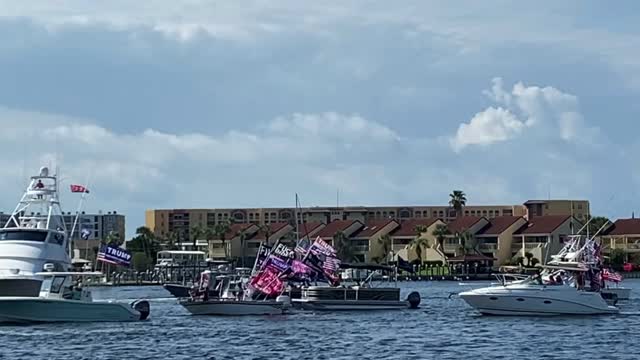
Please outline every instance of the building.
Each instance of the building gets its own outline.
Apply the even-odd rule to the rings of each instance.
[[[189,230],[195,227],[211,227],[223,221],[230,221],[234,223],[249,223],[260,225],[285,222],[295,225],[295,223],[322,223],[327,224],[337,220],[356,220],[362,223],[374,220],[382,220],[393,219],[400,222],[411,219],[440,219],[446,222],[454,221],[458,216],[450,206],[349,206],[347,207],[310,207],[302,208],[298,211],[294,208],[249,208],[227,209],[150,209],[145,212],[145,223],[158,237],[165,237],[172,233],[178,234],[182,240],[190,239]],[[535,216],[558,215],[572,215],[580,221],[585,221],[589,213],[589,202],[585,200],[529,200],[523,204],[513,205],[469,205],[464,207],[461,216],[480,217],[490,219],[502,216],[517,216],[529,219]]]
[[[604,253],[609,253],[613,250],[622,250],[624,253],[626,261],[630,261],[630,257],[637,257],[640,252],[640,219],[634,218],[628,219],[617,219],[612,225],[605,229],[603,233],[600,237]]]

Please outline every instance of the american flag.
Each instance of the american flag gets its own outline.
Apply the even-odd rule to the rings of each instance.
[[[615,283],[620,282],[622,281],[622,277],[620,273],[610,271],[606,268],[602,270],[602,276],[603,280],[608,281],[617,282]]]

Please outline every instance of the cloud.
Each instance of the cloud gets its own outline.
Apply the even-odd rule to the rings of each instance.
[[[491,90],[486,90],[482,93],[501,107],[489,107],[483,111],[478,113],[467,123],[460,124],[456,133],[449,141],[454,151],[459,152],[469,146],[486,146],[511,140],[520,137],[531,137],[539,139],[551,139],[558,138],[568,143],[593,144],[600,129],[586,124],[579,110],[579,102],[576,96],[563,92],[553,87],[526,86],[521,81],[515,84],[511,92],[504,91],[502,78],[494,78]]]

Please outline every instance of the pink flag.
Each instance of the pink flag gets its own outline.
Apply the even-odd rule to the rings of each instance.
[[[70,185],[71,192],[76,193],[89,193],[89,190],[85,187],[81,185],[77,185],[71,184],[73,185]]]

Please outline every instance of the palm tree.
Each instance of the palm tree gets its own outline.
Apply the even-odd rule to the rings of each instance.
[[[459,242],[461,253],[464,255],[468,254],[469,252],[473,247],[472,241],[475,240],[473,236],[470,232],[465,230],[461,233],[456,233],[456,235],[455,235]]]
[[[532,259],[534,257],[533,254],[529,252],[525,252],[524,257],[526,258],[527,262],[527,267],[531,267]]]
[[[353,261],[354,257],[354,250],[351,243],[346,235],[342,232],[338,232],[332,237],[334,248],[336,249],[337,255],[341,260],[345,262],[349,262]]]
[[[117,233],[112,232],[114,231],[110,231],[105,238],[104,241],[106,244],[111,245],[119,246],[123,243],[122,242],[120,239],[120,235]]]
[[[466,198],[466,194],[461,190],[455,190],[448,196],[450,196],[449,205],[454,209],[456,213],[456,217],[460,216],[462,212],[462,208],[467,205],[466,204],[467,199]]]
[[[242,267],[245,267],[245,256],[246,250],[245,252],[246,245],[245,247],[246,239],[246,233],[242,230],[240,230],[234,235],[240,238],[241,246],[241,261]]]
[[[391,243],[391,237],[387,234],[377,239],[378,244],[379,244],[381,249],[380,253],[381,255],[376,257],[372,260],[379,263],[383,261],[381,260],[387,259],[389,253],[393,251]]]
[[[223,220],[215,225],[213,229],[216,238],[221,241],[226,259],[229,257],[228,252],[226,244],[226,234],[230,231],[231,227],[231,221],[227,220]]]
[[[422,237],[422,234],[427,231],[427,227],[423,225],[417,225],[415,228],[416,233],[416,237],[414,239],[409,245],[414,249],[419,260],[421,265],[423,264],[422,249],[429,247],[428,240]]]
[[[155,239],[155,235],[147,226],[143,226],[136,229],[137,238],[143,251],[148,258],[150,258],[150,252],[153,243]]]
[[[265,237],[265,242],[268,247],[269,245],[269,241],[270,237],[272,234],[272,229],[270,225],[268,224],[264,224],[259,226],[260,231],[261,231],[264,233]]]
[[[440,252],[444,252],[444,241],[446,237],[446,236],[450,235],[450,232],[446,224],[438,224],[436,226],[432,232],[432,235],[436,238]]]
[[[582,234],[586,235],[588,230],[588,232],[590,237],[594,235],[606,224],[610,222],[608,218],[600,216],[597,216],[593,217],[588,217],[587,222],[590,218],[590,220],[587,226],[582,230]]]
[[[178,250],[178,247],[179,248],[177,244],[178,240],[178,233],[171,231],[173,232],[168,232],[164,240],[164,244],[167,249],[172,250]]]

